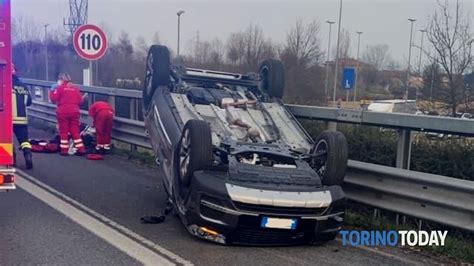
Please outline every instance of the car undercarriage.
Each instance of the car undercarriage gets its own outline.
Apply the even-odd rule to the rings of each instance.
[[[282,102],[284,86],[284,66],[279,60],[270,59],[263,62],[258,73],[244,75],[191,68],[170,64],[169,53],[165,46],[152,46],[148,54],[143,103],[145,122],[160,169],[160,174],[164,175],[164,184],[171,204],[190,233],[199,237],[225,244],[262,245],[285,245],[326,241],[335,237],[341,226],[344,209],[345,196],[341,188],[347,163],[347,144],[345,138],[340,132],[324,131],[314,141]]]

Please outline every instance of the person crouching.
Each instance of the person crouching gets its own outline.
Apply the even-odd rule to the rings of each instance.
[[[54,90],[50,92],[50,97],[51,101],[57,104],[57,116],[60,139],[60,154],[64,156],[68,156],[69,142],[69,134],[71,135],[74,145],[77,150],[76,155],[85,155],[85,149],[80,136],[80,106],[83,102],[85,96],[82,96],[78,87],[72,84],[70,75],[66,73],[63,73],[59,75],[58,85]]]
[[[96,145],[96,151],[100,153],[104,153],[108,152],[111,148],[111,135],[112,131],[114,114],[114,109],[106,102],[102,101],[98,101],[90,106],[89,111],[89,115],[93,120],[93,127],[95,127],[97,144]]]

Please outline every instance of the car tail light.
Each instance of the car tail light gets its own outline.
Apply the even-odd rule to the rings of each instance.
[[[0,185],[7,183],[13,183],[15,182],[15,178],[14,175],[8,174],[0,174]]]

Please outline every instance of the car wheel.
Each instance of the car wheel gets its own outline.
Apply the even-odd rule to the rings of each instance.
[[[175,162],[177,167],[176,172],[178,176],[179,186],[187,187],[191,184],[192,177],[195,171],[201,170],[206,166],[211,165],[212,161],[213,151],[210,126],[205,121],[199,120],[189,120],[185,125],[179,142],[177,147],[176,158]]]
[[[283,64],[280,60],[274,59],[268,59],[264,60],[260,66],[259,71],[260,77],[262,82],[261,86],[261,90],[266,94],[271,97],[282,99],[283,95],[285,83],[285,70]]]
[[[143,98],[144,108],[148,110],[153,94],[157,87],[161,86],[165,86],[169,85],[170,79],[170,56],[168,48],[166,46],[158,45],[152,45],[149,50],[146,63],[146,72],[144,81]]]
[[[323,185],[342,185],[346,170],[348,158],[348,151],[346,138],[341,132],[335,131],[323,131],[317,138],[313,150],[313,166],[321,177]]]

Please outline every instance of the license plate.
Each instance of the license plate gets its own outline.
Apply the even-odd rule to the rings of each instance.
[[[262,217],[261,226],[263,228],[267,228],[286,229],[295,230],[297,225],[297,219],[276,218],[266,217]]]

